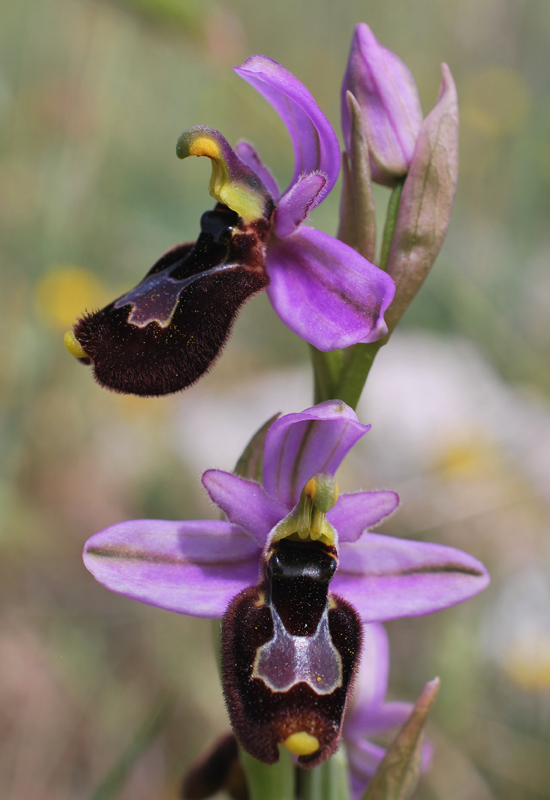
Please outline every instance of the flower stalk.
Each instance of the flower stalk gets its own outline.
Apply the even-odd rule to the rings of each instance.
[[[273,765],[266,765],[250,755],[241,748],[239,754],[239,760],[247,778],[247,784],[250,797],[249,800],[295,800],[296,796],[295,791],[295,768],[293,758],[290,752],[281,747],[279,762]]]
[[[349,800],[350,796],[348,765],[344,748],[340,748],[330,759],[312,770],[300,774],[300,800]]]

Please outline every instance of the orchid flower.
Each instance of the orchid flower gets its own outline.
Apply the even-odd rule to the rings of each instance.
[[[222,672],[226,702],[235,733],[246,751],[269,764],[278,759],[278,744],[286,744],[304,766],[314,766],[332,754],[340,741],[343,716],[360,654],[361,624],[430,613],[462,601],[480,592],[490,580],[483,565],[473,557],[446,546],[402,539],[366,532],[395,510],[399,499],[393,491],[365,491],[339,495],[333,476],[346,454],[371,427],[360,424],[354,412],[341,401],[327,401],[304,411],[284,416],[272,423],[265,438],[262,483],[212,468],[201,479],[212,500],[227,515],[225,520],[182,521],[140,520],[118,523],[91,537],[84,548],[84,563],[98,581],[113,591],[162,608],[199,617],[222,618]]]
[[[352,796],[354,800],[358,800],[363,794],[368,783],[375,773],[386,752],[385,747],[368,740],[386,736],[405,723],[414,708],[412,703],[395,701],[387,702],[385,699],[388,686],[389,658],[389,646],[387,634],[382,625],[375,623],[363,626],[363,655],[359,668],[353,698],[347,713],[343,730],[343,740],[345,744],[349,764]],[[432,753],[432,746],[426,741],[423,745],[422,762],[422,769],[428,769]]]
[[[92,364],[97,382],[116,391],[145,395],[158,395],[177,391],[190,385],[209,369],[223,347],[240,306],[252,295],[265,287],[275,311],[290,329],[322,352],[378,340],[388,331],[383,316],[394,296],[394,281],[351,248],[327,234],[304,224],[309,213],[332,191],[340,170],[340,151],[336,134],[308,90],[285,68],[263,55],[254,55],[235,71],[266,98],[286,124],[295,150],[295,170],[290,184],[283,193],[251,144],[240,142],[235,151],[217,130],[204,126],[191,127],[181,135],[177,147],[178,157],[205,156],[212,160],[211,194],[217,202],[215,209],[203,215],[198,241],[178,246],[164,254],[136,287],[100,311],[82,317],[64,339],[70,353],[85,363]]]

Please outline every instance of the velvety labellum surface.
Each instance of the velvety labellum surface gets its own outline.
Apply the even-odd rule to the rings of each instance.
[[[73,334],[89,358],[82,360],[92,364],[97,381],[104,386],[119,392],[143,395],[162,395],[183,389],[195,382],[214,362],[226,341],[239,308],[249,297],[267,285],[268,278],[264,268],[265,239],[270,225],[264,218],[244,226],[238,215],[219,204],[214,211],[204,213],[201,222],[201,233],[196,243],[179,245],[163,255],[136,287],[100,311],[85,316],[76,323]]]
[[[231,603],[224,618],[222,633],[222,673],[226,703],[234,730],[245,750],[264,763],[274,763],[279,759],[278,746],[299,734],[314,742],[315,751],[304,754],[297,753],[301,766],[313,766],[325,760],[337,748],[341,734],[342,720],[360,649],[361,626],[355,610],[344,601],[328,592],[328,587],[337,565],[336,548],[317,541],[300,542],[283,539],[271,546],[265,560],[263,582],[240,593]]]

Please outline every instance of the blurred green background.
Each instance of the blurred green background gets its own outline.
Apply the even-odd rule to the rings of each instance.
[[[550,4],[545,0],[363,0],[281,0],[275,3],[204,0],[4,0],[0,28],[0,597],[0,792],[5,800],[89,799],[166,693],[175,697],[173,710],[159,734],[137,761],[118,797],[128,800],[174,799],[185,767],[227,726],[210,640],[210,624],[141,605],[103,590],[86,572],[79,556],[86,537],[109,524],[133,517],[196,518],[215,514],[200,488],[200,471],[210,465],[230,470],[253,431],[274,412],[302,410],[312,399],[306,346],[284,328],[262,295],[245,307],[219,365],[198,386],[179,396],[148,401],[103,392],[63,348],[63,333],[83,309],[100,306],[136,283],[161,253],[178,242],[196,238],[200,214],[213,204],[206,191],[211,167],[201,159],[178,162],[174,146],[182,129],[201,122],[220,129],[232,144],[244,137],[255,143],[283,186],[292,174],[293,156],[287,133],[271,108],[231,71],[249,55],[260,51],[283,63],[305,83],[338,130],[339,90],[354,24],[367,21],[381,42],[399,54],[415,75],[426,114],[436,100],[442,60],[448,62],[457,82],[461,112],[461,173],[452,227],[436,267],[391,344],[380,353],[360,408],[361,418],[374,427],[341,473],[343,489],[395,488],[404,504],[382,531],[460,546],[485,561],[494,577],[490,589],[469,603],[431,617],[389,624],[392,652],[390,692],[393,697],[413,701],[426,681],[439,673],[443,685],[429,732],[437,747],[433,769],[417,790],[420,800],[535,800],[550,797],[550,375],[550,237],[548,223],[550,176]],[[313,223],[332,234],[336,229],[338,190],[316,212]],[[388,194],[382,189],[375,195],[382,220]]]

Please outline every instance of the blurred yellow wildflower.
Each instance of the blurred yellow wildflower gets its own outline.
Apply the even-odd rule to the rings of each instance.
[[[481,134],[491,137],[496,137],[519,130],[526,122],[531,106],[531,99],[528,88],[519,73],[506,67],[493,66],[474,72],[465,83],[462,93],[461,118],[464,124],[472,127]]]
[[[541,635],[539,630],[536,635],[527,633],[521,636],[514,644],[513,648],[510,648],[504,661],[504,668],[509,678],[521,688],[530,691],[547,690],[550,686],[550,635]]]
[[[36,285],[34,295],[34,303],[36,314],[45,325],[56,330],[64,330],[72,325],[76,317],[80,315],[86,310],[96,309],[106,304],[108,292],[91,272],[80,266],[66,265],[60,265],[52,268],[40,278]]]
[[[488,441],[480,431],[465,432],[462,436],[452,437],[446,442],[435,461],[434,467],[442,473],[444,477],[451,480],[462,478],[474,478],[483,475],[498,473],[501,460],[495,443]]]

